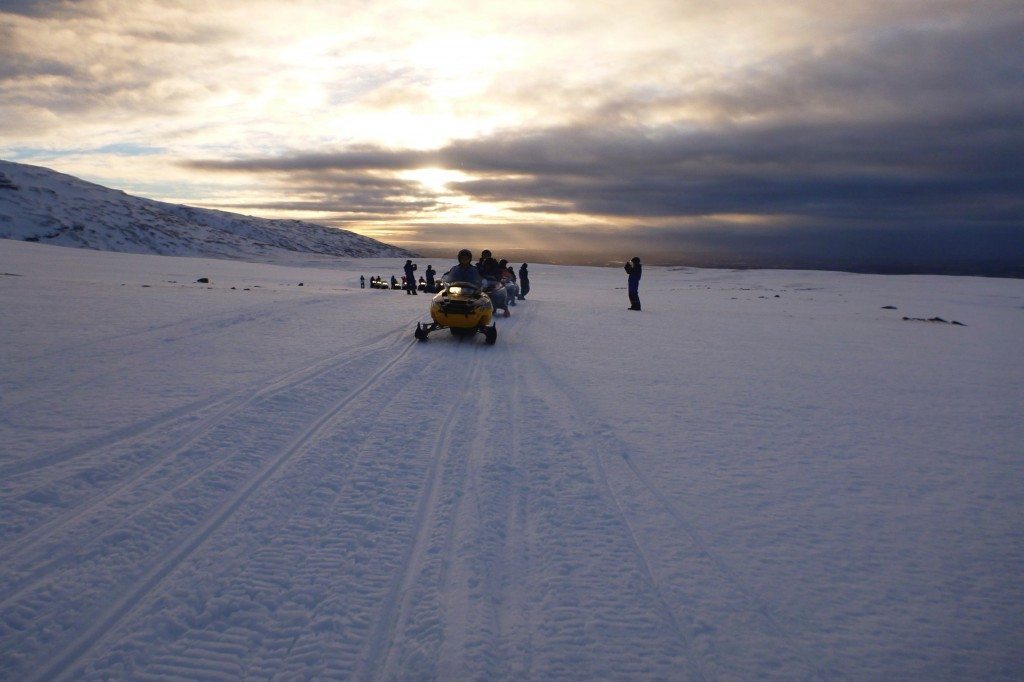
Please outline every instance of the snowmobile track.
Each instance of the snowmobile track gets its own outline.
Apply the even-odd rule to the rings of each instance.
[[[380,609],[362,669],[356,673],[355,678],[371,680],[378,679],[392,667],[393,645],[404,620],[408,606],[407,599],[421,562],[435,508],[438,503],[439,475],[453,439],[452,426],[459,412],[473,396],[473,392],[468,392],[463,396],[453,401],[440,428],[435,436],[430,456],[431,464],[415,513],[415,526],[409,543],[400,563],[402,570],[394,575],[391,585]],[[473,359],[467,374],[465,385],[475,386],[483,369],[479,346],[474,346]]]
[[[694,548],[719,574],[737,594],[739,599],[767,625],[773,636],[784,642],[810,679],[826,679],[813,657],[773,612],[772,608],[753,590],[711,549],[709,544],[682,513],[637,466],[629,454],[633,449],[615,435],[614,427],[594,416],[595,412],[589,408],[587,397],[567,388],[545,364],[544,360],[533,353],[538,366],[545,367],[553,385],[565,396],[564,404],[571,406],[577,420],[587,426],[594,462],[609,498],[614,504],[627,528],[638,557],[669,612],[679,634],[687,643],[689,648],[694,649],[695,644],[685,632],[682,621],[675,615],[678,608],[665,593],[664,581],[658,578],[659,572],[653,565],[659,560],[651,555],[632,523],[624,505],[628,503],[636,505],[640,504],[638,493],[648,495],[655,503],[689,539]],[[613,485],[607,467],[624,465],[629,475],[642,488],[627,496],[628,481],[619,477],[619,484]],[[720,672],[703,671],[699,662],[695,661],[698,675],[717,677]],[[699,624],[690,622],[691,629],[700,630]],[[650,510],[646,516],[650,518],[657,510]],[[610,452],[623,453],[617,457],[607,454]],[[685,559],[685,553],[677,555]]]
[[[102,376],[117,371],[119,366],[138,362],[137,357],[153,351],[143,345],[145,340],[159,341],[163,344],[193,339],[200,335],[215,335],[231,331],[234,326],[241,324],[259,323],[275,317],[279,312],[274,305],[260,305],[259,308],[226,317],[222,314],[214,314],[200,320],[188,319],[154,328],[96,339],[73,346],[49,351],[25,358],[26,363],[43,361],[51,357],[59,357],[72,353],[80,353],[84,350],[95,350],[112,341],[132,339],[145,349],[124,354],[121,350],[101,372],[94,371],[82,376],[74,376],[74,382],[63,382],[58,390],[61,394],[75,393],[86,389]],[[5,407],[21,408],[38,401],[39,397],[32,397]],[[328,302],[322,298],[308,301],[297,301],[297,307]],[[179,334],[168,336],[166,331],[183,327]]]
[[[53,662],[46,668],[34,675],[32,679],[45,680],[60,679],[72,672],[75,665],[98,642],[122,620],[129,615],[138,604],[227,521],[244,502],[248,499],[278,471],[296,456],[350,404],[369,390],[394,366],[409,353],[415,342],[410,342],[400,353],[387,362],[366,380],[293,438],[287,447],[240,490],[222,503],[214,515],[208,518],[161,561],[152,567],[128,590],[126,595],[96,617],[90,626],[61,652],[53,657]]]
[[[398,332],[391,332],[372,345],[371,349],[335,354],[326,359],[283,374],[253,392],[249,390],[231,400],[221,400],[226,406],[212,415],[201,420],[185,433],[180,435],[149,463],[127,478],[88,500],[85,505],[73,508],[66,513],[27,530],[6,544],[3,563],[10,566],[23,554],[92,512],[100,508],[111,499],[128,490],[147,475],[181,453],[227,418],[257,402],[265,400],[281,392],[297,388],[328,373],[362,361],[389,349],[406,339]],[[60,564],[67,557],[66,553],[57,553],[36,569],[37,578],[9,583],[0,594],[0,606],[47,575],[47,568]],[[215,458],[179,482],[164,489],[152,503],[168,497],[222,461]],[[75,534],[80,542],[87,542],[107,531],[109,526],[102,526],[84,534]],[[125,516],[111,518],[111,522],[123,522],[135,517],[141,510],[137,510]]]
[[[70,445],[50,454],[33,458],[29,461],[14,462],[0,468],[0,479],[7,479],[99,453],[112,446],[136,441],[152,433],[161,431],[180,421],[223,406],[212,418],[206,417],[177,438],[183,439],[196,432],[201,433],[206,422],[216,423],[218,417],[222,418],[258,399],[264,399],[277,392],[298,386],[348,363],[366,358],[383,351],[405,338],[400,330],[387,333],[368,341],[371,347],[344,351],[288,371],[269,381],[261,380],[231,394],[195,401],[93,439]]]

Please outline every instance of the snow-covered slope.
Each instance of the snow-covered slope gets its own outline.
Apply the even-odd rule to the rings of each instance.
[[[351,232],[295,220],[272,220],[139,198],[42,167],[0,161],[0,237],[59,245],[128,253],[225,258],[259,261],[273,261],[295,253],[358,257],[395,257],[411,255],[403,250]]]
[[[1024,674],[1024,352],[1024,280],[858,274],[645,268],[641,313],[628,311],[622,270],[536,265],[531,294],[498,323],[495,346],[435,333],[426,344],[413,341],[414,323],[426,318],[429,297],[359,288],[359,276],[397,274],[404,259],[339,259],[331,269],[108,253],[0,239],[0,680],[764,680],[1020,680]]]

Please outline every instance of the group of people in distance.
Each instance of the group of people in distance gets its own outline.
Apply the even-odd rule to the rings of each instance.
[[[454,266],[443,276],[442,281],[446,283],[464,282],[480,286],[490,297],[495,310],[501,310],[505,318],[510,316],[509,306],[515,306],[517,300],[524,300],[530,289],[528,264],[524,263],[520,266],[518,279],[513,267],[509,265],[507,259],[495,260],[490,250],[482,250],[480,259],[476,264],[472,264],[473,254],[467,248],[458,252],[458,264]]]
[[[438,291],[440,287],[435,279],[436,272],[430,264],[425,273],[426,277],[419,276],[418,283],[413,273],[419,268],[408,259],[404,268],[407,273],[402,276],[400,283],[396,276],[392,275],[390,279],[390,283],[379,276],[370,276],[370,288],[405,290],[408,294],[417,295],[418,291],[431,292]],[[360,276],[360,287],[365,289],[366,281],[365,276]]]
[[[520,265],[518,279],[513,268],[505,259],[495,260],[490,250],[483,250],[479,262],[472,264],[473,254],[467,248],[458,252],[458,264],[452,267],[441,279],[442,283],[465,282],[479,286],[489,295],[496,310],[501,310],[506,318],[510,316],[509,306],[515,306],[517,300],[524,300],[530,289],[528,263]],[[418,267],[410,258],[404,266],[405,275],[400,286],[396,277],[391,275],[390,285],[379,276],[371,277],[370,288],[405,289],[407,294],[416,295],[418,291],[435,292],[440,290],[440,284],[435,280],[436,272],[430,264],[417,284],[414,274]],[[638,289],[642,273],[640,257],[634,257],[623,266],[628,276],[629,310],[641,311]],[[360,285],[365,288],[365,277],[360,276]]]
[[[403,268],[405,273],[400,284],[398,278],[392,275],[389,283],[378,276],[370,277],[370,288],[403,289],[410,295],[417,295],[419,290],[430,293],[440,291],[441,283],[466,282],[480,286],[489,296],[496,310],[501,310],[505,317],[510,317],[509,306],[515,306],[517,300],[524,300],[530,289],[528,263],[520,265],[518,279],[513,267],[509,265],[507,260],[495,260],[490,250],[482,250],[480,259],[476,264],[472,263],[472,254],[467,248],[458,253],[458,264],[452,267],[438,283],[433,265],[428,265],[424,277],[420,276],[418,284],[414,274],[419,267],[408,258]],[[360,286],[365,289],[365,276],[360,276]]]

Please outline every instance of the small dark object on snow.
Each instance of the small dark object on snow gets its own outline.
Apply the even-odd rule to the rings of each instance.
[[[882,309],[889,310],[895,310],[899,309],[895,306],[889,305],[885,306],[883,306]]]
[[[210,281],[208,277],[202,277],[198,279],[195,281],[198,283],[209,283]]]
[[[304,283],[301,282],[297,285],[301,287],[304,286]]]
[[[901,318],[905,321],[915,321],[939,323],[960,326],[968,326],[958,321],[947,321],[940,317],[924,318],[916,318],[905,316]]]

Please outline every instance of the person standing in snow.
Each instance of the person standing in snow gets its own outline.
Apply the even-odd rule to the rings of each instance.
[[[435,279],[436,271],[432,267],[432,265],[428,265],[426,272],[425,270],[426,280],[426,292],[435,292]]]
[[[519,270],[519,287],[520,291],[519,296],[519,300],[524,300],[530,289],[530,285],[528,269],[528,263],[523,263]]]
[[[363,289],[365,288],[365,276],[361,275],[360,278],[360,288]]]
[[[412,263],[411,259],[408,259],[404,267],[406,287],[407,295],[417,295],[416,280],[413,274],[417,268],[417,265]]]
[[[628,275],[628,295],[631,304],[629,310],[641,311],[641,306],[638,293],[638,288],[642,273],[642,267],[639,257],[633,257],[630,261],[625,264],[624,268]]]

